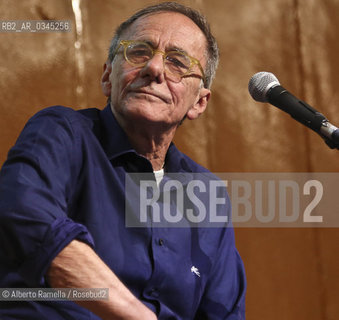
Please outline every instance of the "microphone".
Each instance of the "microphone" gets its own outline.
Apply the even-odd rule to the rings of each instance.
[[[305,102],[295,97],[283,87],[280,84],[275,75],[269,72],[257,72],[250,80],[248,86],[249,92],[253,99],[259,102],[267,102],[277,107],[287,113],[293,118],[317,133],[323,138],[330,148],[335,148],[339,149],[339,129],[328,121],[325,116],[313,108]]]

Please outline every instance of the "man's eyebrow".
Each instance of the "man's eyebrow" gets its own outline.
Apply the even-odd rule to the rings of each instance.
[[[139,41],[144,42],[151,46],[153,48],[155,48],[156,47],[153,41],[149,40],[141,40]]]
[[[188,55],[187,51],[185,50],[181,47],[175,46],[177,45],[171,45],[173,46],[169,46],[166,50],[167,52],[172,51],[177,51]]]
[[[172,47],[169,47],[167,51],[177,51],[185,54],[188,55],[188,54],[184,49],[174,46],[170,46]]]
[[[175,45],[168,47],[166,50],[166,52],[173,51],[177,51],[185,54],[188,55],[188,53],[183,49],[177,46],[173,46]],[[146,43],[152,47],[152,48],[156,49],[157,47],[157,46],[153,41],[149,40],[140,40]]]

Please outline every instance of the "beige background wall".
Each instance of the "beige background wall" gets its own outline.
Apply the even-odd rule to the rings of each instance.
[[[178,132],[176,143],[186,153],[214,172],[339,172],[339,151],[330,150],[316,134],[300,125],[278,109],[268,105],[254,102],[248,94],[247,87],[249,78],[258,71],[270,71],[276,74],[283,86],[321,111],[335,124],[339,125],[339,96],[337,88],[339,81],[339,0],[194,0],[178,2],[190,5],[202,11],[208,18],[220,45],[221,60],[208,111],[196,122],[187,121]],[[99,83],[101,72],[110,38],[118,24],[139,8],[155,1],[82,0],[80,8],[82,32],[76,32],[75,16],[71,0],[13,0],[0,0],[0,20],[15,20],[66,19],[72,21],[72,33],[0,33],[0,163],[4,162],[8,150],[12,145],[28,118],[43,107],[58,104],[79,108],[91,106],[104,107],[105,99],[101,94]],[[272,229],[238,228],[236,234],[238,247],[246,266],[248,281],[247,308],[247,320],[265,319],[332,320],[338,319],[339,305],[339,230],[334,228]]]

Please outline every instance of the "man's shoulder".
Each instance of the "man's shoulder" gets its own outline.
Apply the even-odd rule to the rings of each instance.
[[[33,117],[33,118],[38,117],[49,116],[53,117],[64,118],[68,120],[68,121],[72,121],[82,119],[95,119],[99,117],[99,114],[100,110],[96,108],[78,109],[73,109],[75,108],[59,105],[56,105],[52,106],[46,107],[36,113]]]
[[[68,129],[74,132],[80,132],[89,130],[92,131],[93,127],[97,127],[100,120],[99,121],[100,110],[96,108],[78,109],[73,108],[60,105],[55,105],[53,106],[45,107],[33,115],[29,120],[26,126],[34,123],[38,126],[44,124],[50,128],[51,130],[59,128]]]

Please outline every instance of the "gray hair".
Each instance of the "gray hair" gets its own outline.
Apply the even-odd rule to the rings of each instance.
[[[201,30],[205,36],[207,41],[207,61],[204,73],[205,71],[206,82],[205,87],[210,88],[215,75],[219,59],[219,52],[216,40],[215,39],[211,32],[210,27],[205,17],[197,11],[193,9],[175,2],[165,2],[146,7],[138,11],[128,19],[122,23],[120,25],[116,30],[109,48],[108,61],[113,62],[115,52],[119,44],[122,33],[134,22],[141,17],[150,14],[154,14],[160,12],[175,12],[183,14],[192,20]]]

